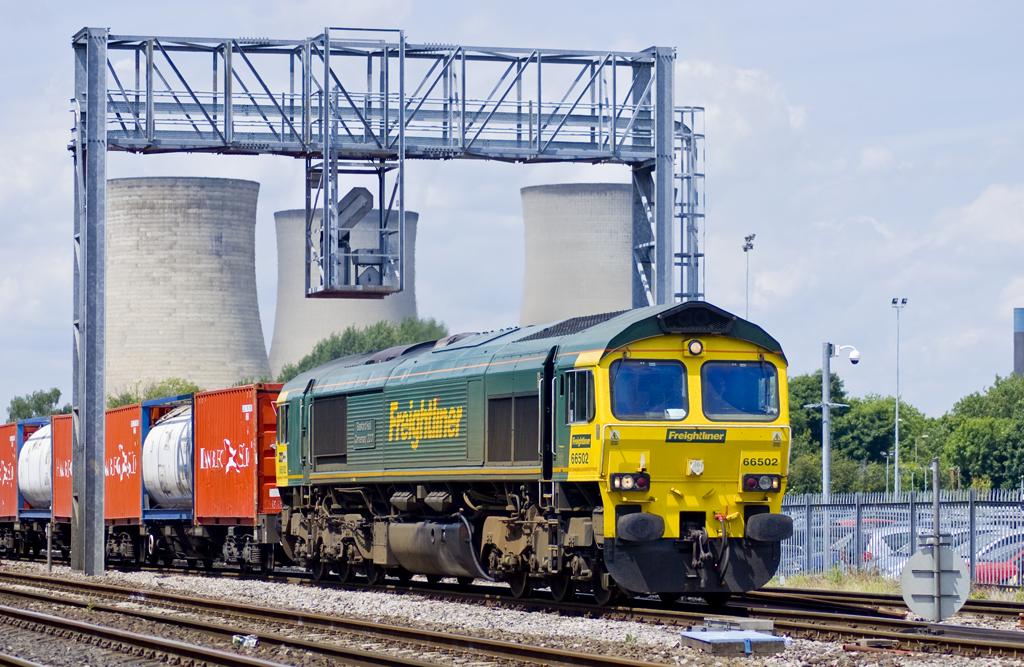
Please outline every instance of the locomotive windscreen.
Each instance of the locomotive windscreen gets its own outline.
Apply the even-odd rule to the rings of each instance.
[[[734,362],[722,361],[705,363],[701,370],[704,414],[711,420],[734,421],[774,421],[779,415],[778,378],[774,365],[766,362]]]
[[[647,360],[617,360],[610,366],[612,413],[619,419],[668,421],[684,419],[689,409],[686,387],[686,371],[683,364],[675,361]]]

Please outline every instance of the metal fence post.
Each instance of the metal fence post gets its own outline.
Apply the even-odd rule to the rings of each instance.
[[[973,488],[969,490],[969,550],[971,555],[970,560],[970,582],[975,582],[976,576],[976,489]]]
[[[916,491],[911,491],[909,495],[909,511],[910,533],[909,537],[910,543],[909,555],[913,555],[916,553],[917,545],[917,525],[916,502]]]
[[[805,523],[806,527],[805,536],[805,572],[810,573],[812,565],[813,532],[811,499],[810,494],[804,494],[805,514]]]
[[[855,509],[856,515],[854,540],[854,557],[856,561],[856,567],[858,570],[862,569],[862,553],[863,555],[861,540],[862,514],[862,493],[858,491],[855,495]]]

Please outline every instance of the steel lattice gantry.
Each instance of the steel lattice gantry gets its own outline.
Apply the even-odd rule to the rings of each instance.
[[[145,153],[190,152],[284,155],[306,160],[307,242],[307,296],[380,298],[403,288],[404,172],[406,159],[478,159],[528,163],[551,162],[619,163],[631,167],[634,186],[634,305],[699,299],[697,230],[702,217],[703,110],[696,107],[673,108],[674,48],[654,47],[640,52],[552,50],[407,43],[402,31],[325,28],[321,34],[302,40],[165,37],[111,34],[105,29],[87,28],[74,35],[76,126],[72,147],[76,159],[75,444],[75,516],[89,524],[99,510],[98,524],[82,526],[77,518],[73,535],[90,554],[75,565],[88,571],[102,570],[102,469],[104,382],[105,151]],[[348,231],[368,209],[369,190],[358,188],[345,197],[339,191],[339,177],[376,178],[378,244],[370,248],[349,248]],[[675,266],[680,266],[679,292],[675,292]]]

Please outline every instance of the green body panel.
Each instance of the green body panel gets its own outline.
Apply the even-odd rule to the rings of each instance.
[[[347,470],[375,470],[380,468],[384,462],[387,433],[387,417],[385,406],[384,393],[380,391],[350,396],[347,401]]]
[[[420,382],[389,388],[385,394],[384,468],[388,470],[428,467],[465,465],[468,460],[467,434],[468,406],[466,381],[446,381],[438,383]]]

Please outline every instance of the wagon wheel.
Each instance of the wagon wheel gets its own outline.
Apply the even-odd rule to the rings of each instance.
[[[188,570],[196,570],[198,566],[198,559],[192,558],[186,560],[186,565]]]
[[[209,572],[213,572],[214,560],[210,558],[205,558],[202,560],[202,564],[204,571]]]
[[[476,578],[470,577],[457,577],[456,581],[460,588],[467,588],[472,585]]]
[[[162,559],[163,567],[169,569],[173,567],[174,557],[172,556],[164,556]]]
[[[618,588],[609,575],[608,580],[608,584],[606,588],[603,582],[605,570],[603,565],[598,564],[593,571],[593,578],[591,584],[591,588],[597,605],[602,606],[609,604],[618,594]]]
[[[567,572],[549,576],[548,581],[551,594],[555,602],[560,603],[570,602],[573,598],[575,594],[575,582]]]
[[[441,575],[436,575],[430,574],[432,575],[426,575],[426,577],[428,584],[435,585],[440,583],[443,578]]]
[[[276,566],[276,552],[275,545],[271,544],[262,545],[261,552],[261,568],[263,576],[273,576]]]
[[[512,596],[518,599],[529,597],[533,590],[533,584],[527,572],[523,571],[516,571],[508,577],[507,581],[510,587]]]
[[[413,578],[414,574],[402,567],[400,567],[390,573],[398,578],[402,583],[408,583]]]
[[[320,582],[324,580],[329,572],[329,567],[322,559],[316,559],[310,562],[310,570],[314,581]]]
[[[682,593],[658,593],[658,596],[662,603],[667,604],[673,604],[678,602],[682,597]]]
[[[364,560],[362,567],[362,572],[366,578],[368,586],[376,586],[382,583],[385,577],[385,569],[382,567],[377,565],[371,560]]]

